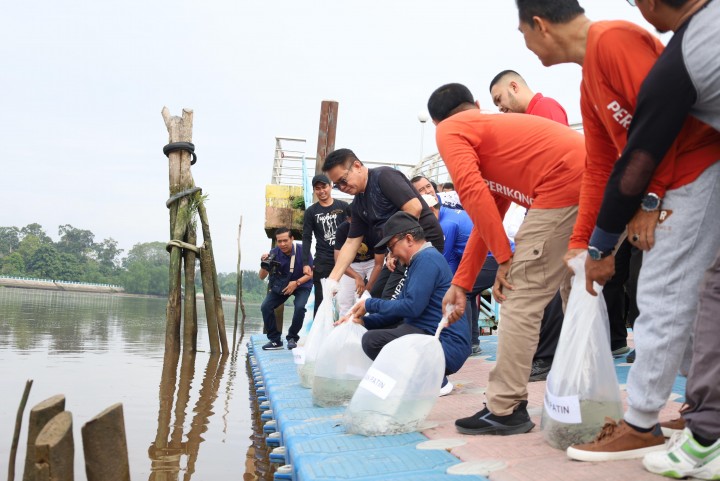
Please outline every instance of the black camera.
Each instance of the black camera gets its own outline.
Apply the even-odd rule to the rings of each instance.
[[[265,260],[261,260],[260,264],[261,268],[267,271],[272,275],[276,274],[280,267],[280,262],[275,258],[277,257],[275,253],[270,253]]]

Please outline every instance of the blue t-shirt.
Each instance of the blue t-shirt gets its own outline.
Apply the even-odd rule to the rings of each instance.
[[[441,206],[439,214],[439,221],[445,237],[445,246],[443,251],[443,255],[448,262],[453,273],[456,272],[463,255],[468,240],[473,228],[473,223],[469,216],[464,210],[452,209]]]
[[[279,265],[276,274],[271,276],[270,282],[275,282],[283,283],[282,289],[291,281],[297,280],[303,276],[302,246],[293,242],[293,250],[295,254],[294,270],[290,275],[290,264],[292,253],[288,256],[281,251],[279,247],[272,248],[269,254],[275,254]],[[311,278],[298,286],[298,288],[312,289],[312,279]],[[309,259],[309,266],[313,266],[312,258]]]

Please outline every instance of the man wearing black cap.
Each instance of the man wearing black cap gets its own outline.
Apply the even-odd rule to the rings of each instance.
[[[314,313],[316,313],[323,299],[322,287],[320,280],[329,276],[335,264],[334,255],[334,247],[337,228],[346,218],[346,212],[349,206],[345,201],[333,199],[331,192],[331,185],[329,179],[324,174],[314,175],[312,181],[313,191],[318,201],[305,210],[304,218],[302,243],[303,261],[303,273],[312,276],[315,289],[315,300]],[[310,250],[313,234],[316,241],[314,263],[312,268],[310,264]]]
[[[425,241],[425,233],[417,218],[402,210],[391,216],[381,229],[383,237],[376,246],[376,250],[385,248],[408,268],[404,286],[396,299],[369,298],[356,304],[351,311],[354,322],[363,324],[369,329],[362,337],[362,349],[371,359],[375,359],[385,345],[395,339],[408,334],[421,334],[434,335],[442,316],[442,300],[452,281],[452,271],[442,254],[429,242]],[[440,332],[440,340],[445,357],[445,376],[457,372],[471,353],[470,326],[463,317]],[[445,378],[441,387],[440,395],[450,394],[453,385]]]

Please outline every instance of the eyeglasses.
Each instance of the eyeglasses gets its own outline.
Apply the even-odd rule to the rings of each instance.
[[[634,7],[638,6],[636,4],[636,0],[627,0],[627,2],[628,2],[630,6]]]
[[[400,236],[395,237],[396,241],[391,245],[390,242],[388,242],[387,247],[387,251],[392,254],[392,251],[395,246],[404,238],[405,234],[398,235]]]
[[[333,188],[333,189],[338,190],[342,189],[343,187],[347,187],[348,183],[348,177],[351,171],[351,167],[349,167],[346,172],[344,176],[340,178],[337,182],[334,183]]]

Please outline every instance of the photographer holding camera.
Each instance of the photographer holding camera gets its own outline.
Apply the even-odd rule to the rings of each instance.
[[[290,296],[294,296],[294,311],[291,325],[286,336],[288,343],[288,349],[294,349],[297,345],[299,331],[302,327],[306,311],[305,307],[312,287],[312,277],[303,273],[302,246],[294,244],[294,237],[288,228],[278,228],[275,233],[276,247],[269,252],[261,256],[261,268],[259,272],[260,279],[264,279],[269,276],[269,289],[261,308],[265,330],[270,341],[261,348],[265,350],[278,350],[283,348],[281,333],[277,328],[275,309],[284,303]]]

